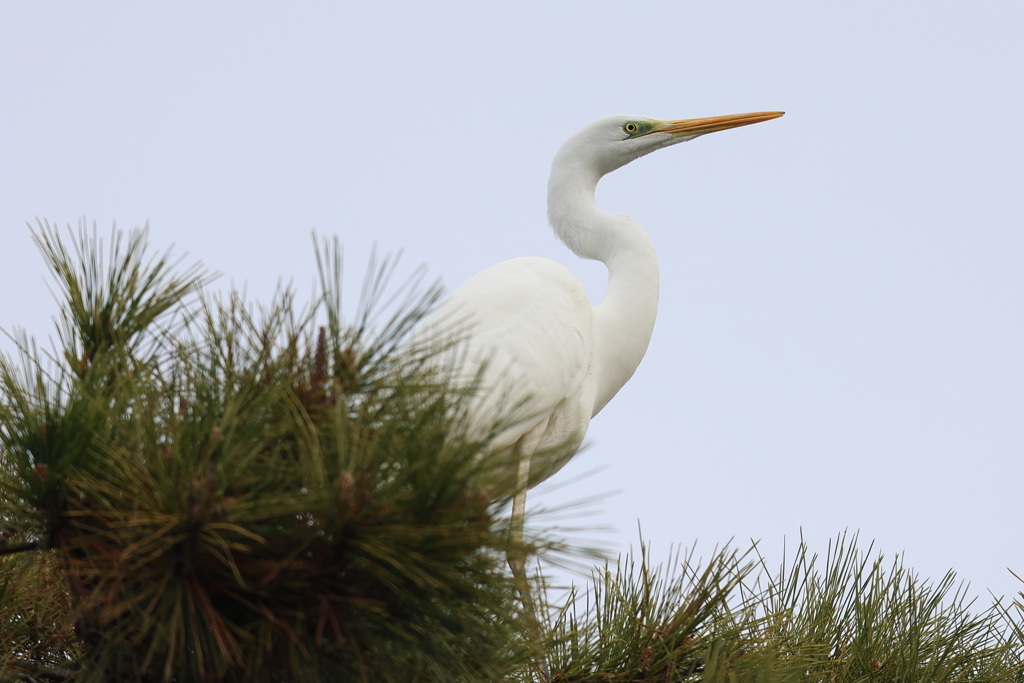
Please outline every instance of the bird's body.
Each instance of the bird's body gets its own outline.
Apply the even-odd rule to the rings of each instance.
[[[449,336],[443,343],[464,340],[453,348],[452,360],[458,384],[480,383],[471,411],[471,429],[477,436],[486,433],[498,418],[508,418],[510,423],[491,440],[491,448],[498,451],[518,444],[523,452],[550,454],[548,462],[534,462],[531,486],[553,475],[580,446],[592,415],[596,392],[594,310],[581,283],[563,265],[546,258],[526,257],[502,262],[473,276],[448,297],[423,325],[427,329],[441,327]]]
[[[472,413],[471,429],[488,429],[496,418],[516,406],[519,419],[504,428],[491,443],[495,449],[513,448],[518,458],[518,474],[510,529],[521,535],[526,490],[552,475],[571,458],[581,444],[590,421],[631,378],[645,354],[653,332],[659,297],[658,263],[653,243],[635,219],[602,211],[593,197],[600,178],[647,153],[712,132],[781,117],[778,111],[666,122],[641,117],[615,116],[599,120],[570,137],[554,158],[548,186],[548,219],[558,238],[579,257],[601,261],[608,267],[608,283],[603,302],[592,307],[581,283],[564,266],[544,258],[518,258],[492,266],[466,281],[423,322],[420,333],[438,337],[446,344],[456,341],[456,381],[480,382]],[[525,580],[520,559],[509,557],[514,573]]]

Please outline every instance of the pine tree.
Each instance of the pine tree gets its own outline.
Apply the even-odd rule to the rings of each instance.
[[[63,296],[56,352],[45,357],[24,334],[17,337],[22,361],[0,363],[0,446],[3,455],[2,512],[6,552],[37,547],[35,560],[23,555],[4,563],[5,608],[15,612],[3,625],[13,631],[8,663],[27,672],[72,669],[82,681],[216,680],[403,681],[498,680],[513,670],[525,653],[513,587],[503,570],[508,541],[494,514],[505,498],[491,486],[499,462],[478,457],[488,444],[457,437],[463,397],[440,384],[426,367],[427,350],[398,348],[406,333],[437,297],[437,288],[407,282],[387,317],[380,318],[393,261],[372,266],[355,324],[343,327],[340,308],[341,256],[336,244],[319,245],[322,296],[300,313],[290,290],[282,290],[271,306],[255,311],[234,292],[223,300],[200,295],[209,276],[197,265],[178,273],[168,254],[147,261],[145,229],[113,234],[106,260],[97,234],[80,230],[70,249],[56,230],[44,223],[34,235]]]
[[[645,552],[596,569],[591,584],[559,606],[545,606],[543,625],[528,619],[504,562],[508,553],[530,556],[565,545],[538,533],[526,547],[511,547],[502,511],[511,496],[508,457],[489,448],[489,437],[470,439],[463,428],[473,387],[452,388],[434,360],[439,349],[416,347],[407,334],[440,295],[421,273],[391,289],[395,261],[370,262],[360,308],[349,324],[341,316],[341,251],[336,241],[316,241],[321,294],[301,309],[287,287],[265,308],[249,304],[235,291],[220,299],[206,292],[212,276],[199,265],[184,268],[167,253],[147,259],[146,229],[112,233],[107,247],[83,226],[66,238],[45,222],[32,233],[56,281],[61,304],[55,349],[43,353],[24,332],[13,335],[20,358],[0,357],[0,681],[215,681],[520,682],[538,680],[590,683],[933,681],[937,683],[1024,681],[1024,610],[1020,602],[975,612],[951,574],[934,584],[921,580],[900,563],[857,551],[856,539],[837,538],[822,563],[801,543],[794,562],[772,573],[756,552],[717,551],[704,563],[692,552],[675,557],[669,572],[651,566]],[[494,436],[510,418],[494,416]]]

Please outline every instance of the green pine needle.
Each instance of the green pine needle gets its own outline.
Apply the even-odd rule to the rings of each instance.
[[[504,558],[565,546],[548,533],[525,548],[511,548],[500,511],[514,492],[507,485],[511,453],[492,453],[487,440],[465,437],[472,388],[451,388],[435,350],[410,343],[409,332],[440,297],[438,286],[424,286],[424,271],[393,287],[397,260],[371,260],[358,310],[349,322],[343,315],[341,246],[314,236],[321,292],[310,304],[298,308],[293,290],[281,289],[269,305],[255,308],[234,291],[218,298],[203,291],[210,278],[199,264],[180,270],[169,254],[147,258],[146,229],[112,233],[107,250],[94,229],[62,234],[44,222],[33,235],[57,283],[59,349],[45,355],[24,332],[13,335],[19,357],[0,356],[0,680],[152,681],[471,682],[531,681],[548,669],[553,681],[599,683],[914,681],[944,683],[1024,681],[1024,607],[1019,603],[975,611],[951,575],[929,584],[895,561],[857,551],[856,538],[838,537],[822,561],[801,544],[794,559],[772,574],[757,553],[721,549],[703,563],[691,552],[674,558],[669,572],[650,566],[646,550],[596,571],[591,586],[554,609],[538,652]],[[500,433],[512,416],[495,414],[492,434]]]

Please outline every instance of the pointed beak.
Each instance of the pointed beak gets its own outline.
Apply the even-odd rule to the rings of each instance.
[[[783,116],[784,112],[755,112],[729,115],[661,122],[650,132],[670,133],[675,137],[691,137],[771,120]]]

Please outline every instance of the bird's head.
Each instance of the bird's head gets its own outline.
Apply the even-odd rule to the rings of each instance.
[[[757,112],[713,117],[665,121],[637,116],[610,116],[590,124],[571,137],[564,145],[558,156],[574,164],[585,163],[600,175],[605,175],[638,158],[654,151],[710,133],[769,120],[782,116],[784,112]]]

